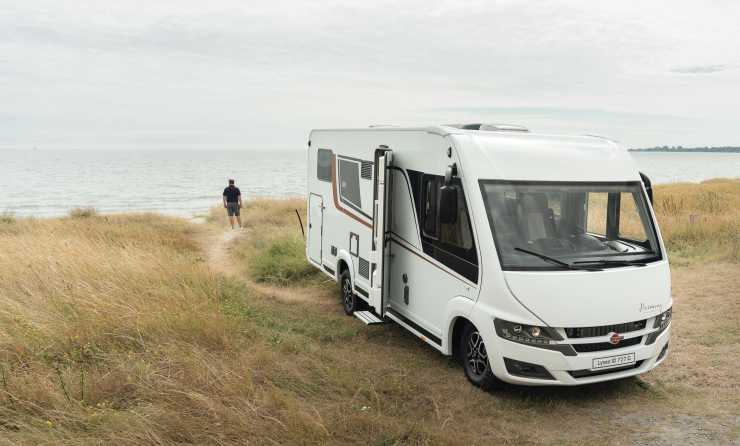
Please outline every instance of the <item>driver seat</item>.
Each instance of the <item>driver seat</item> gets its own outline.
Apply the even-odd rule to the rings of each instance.
[[[553,214],[548,205],[547,196],[543,193],[527,193],[519,202],[518,216],[524,233],[524,238],[530,243],[540,239],[552,237],[555,235]]]

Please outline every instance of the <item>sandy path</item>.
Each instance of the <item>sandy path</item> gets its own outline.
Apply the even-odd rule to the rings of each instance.
[[[232,277],[240,276],[237,266],[231,257],[230,248],[234,245],[234,241],[245,236],[245,230],[233,230],[227,229],[220,233],[214,233],[209,235],[205,241],[204,245],[207,261],[210,268],[218,273]]]
[[[256,290],[265,296],[288,302],[336,303],[332,297],[313,288],[303,287],[280,287],[258,283],[250,279],[239,267],[239,263],[233,259],[231,249],[235,246],[238,239],[248,236],[248,231],[243,229],[226,229],[222,231],[208,228],[201,240],[209,268],[216,273],[242,280],[248,283],[250,287]]]

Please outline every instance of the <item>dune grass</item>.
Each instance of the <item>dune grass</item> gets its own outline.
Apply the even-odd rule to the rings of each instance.
[[[740,262],[740,180],[716,179],[697,184],[691,183],[680,183],[656,186],[655,191],[655,201],[654,205],[662,235],[668,247],[671,260],[679,264],[686,264],[695,261],[723,261]]]
[[[730,249],[713,242],[714,216],[732,215],[738,208],[708,203],[700,197],[703,189],[733,196],[732,185],[714,183],[658,187],[656,198],[675,187],[675,204],[655,204],[676,209],[663,230],[671,250],[690,267],[674,267],[675,320],[671,354],[666,364],[641,378],[574,389],[535,389],[508,387],[491,395],[468,385],[458,365],[393,324],[367,327],[343,314],[332,285],[314,273],[305,274],[300,232],[294,208],[305,214],[304,200],[256,200],[245,211],[246,236],[232,250],[245,275],[244,279],[219,274],[207,264],[202,235],[211,228],[151,214],[118,216],[90,215],[80,218],[0,220],[0,444],[372,444],[376,445],[445,444],[675,444],[685,441],[726,445],[738,441],[739,374],[735,363],[740,351],[737,322],[740,275]],[[272,286],[314,293],[305,301],[287,302],[275,299],[262,288]],[[684,226],[705,224],[705,236],[693,238],[681,236]],[[211,214],[212,225],[223,224],[223,209]],[[279,269],[280,275],[266,274],[260,263]],[[257,290],[249,279],[266,284]]]

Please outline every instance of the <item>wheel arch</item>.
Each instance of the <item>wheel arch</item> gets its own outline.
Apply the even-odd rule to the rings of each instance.
[[[451,325],[449,340],[449,352],[455,360],[459,362],[461,361],[459,349],[460,341],[464,330],[467,325],[474,325],[466,316],[459,316],[454,318]]]
[[[471,312],[475,303],[471,300],[462,296],[457,296],[448,302],[446,310],[448,323],[442,327],[446,330],[442,333],[443,346],[442,344],[442,352],[447,355],[454,355],[457,347],[457,341],[465,323],[473,324],[471,317]]]
[[[335,274],[335,278],[338,282],[344,270],[349,271],[350,277],[353,284],[355,283],[354,270],[352,261],[351,257],[348,252],[342,250],[338,253],[337,257]]]

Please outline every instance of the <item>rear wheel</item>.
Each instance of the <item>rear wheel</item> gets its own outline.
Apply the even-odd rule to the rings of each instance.
[[[483,339],[478,330],[474,325],[468,324],[464,329],[460,340],[459,351],[465,373],[469,381],[476,386],[486,389],[491,389],[498,386],[500,382],[493,374],[488,358],[488,352],[484,343]]]
[[[355,295],[353,288],[349,271],[345,270],[340,277],[340,296],[342,300],[343,309],[347,315],[352,315],[358,308],[358,299]]]

